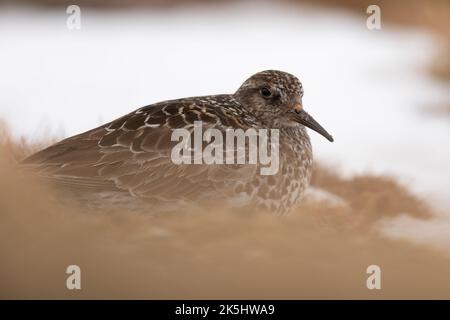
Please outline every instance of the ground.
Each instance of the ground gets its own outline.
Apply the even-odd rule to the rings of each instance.
[[[377,230],[378,223],[385,217],[406,214],[426,220],[431,214],[425,203],[408,192],[406,188],[389,177],[360,176],[345,180],[330,168],[315,167],[313,178],[313,191],[300,208],[287,217],[279,218],[268,213],[256,212],[243,216],[217,208],[203,212],[193,212],[155,218],[123,212],[97,213],[60,205],[49,190],[35,182],[34,178],[17,170],[16,160],[44,145],[30,146],[24,141],[17,143],[10,140],[4,130],[0,152],[0,209],[0,251],[2,263],[0,267],[0,298],[146,298],[155,299],[218,298],[289,299],[312,298],[450,298],[450,260],[447,254],[429,247],[415,245],[409,242],[384,238]],[[70,291],[65,288],[66,268],[72,264],[80,265],[82,273],[82,291]],[[382,290],[368,290],[366,286],[367,267],[374,264],[379,265],[382,271]]]

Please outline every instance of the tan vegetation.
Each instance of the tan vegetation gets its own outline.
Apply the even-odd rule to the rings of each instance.
[[[330,169],[316,168],[313,181],[314,186],[339,196],[344,201],[338,204],[316,201],[308,201],[292,215],[282,218],[259,212],[246,216],[238,215],[219,209],[166,216],[153,217],[122,212],[98,213],[62,205],[45,186],[37,184],[32,176],[21,172],[17,167],[16,160],[37,149],[23,141],[17,143],[11,140],[3,129],[0,151],[0,253],[0,298],[239,298],[450,298],[450,259],[440,252],[424,246],[382,238],[374,227],[380,218],[406,213],[425,219],[432,214],[425,204],[392,179],[387,177],[363,176],[344,179]],[[66,267],[72,264],[80,265],[82,272],[82,290],[74,292],[65,289]],[[366,285],[366,267],[373,263],[382,267],[382,290],[367,290]]]

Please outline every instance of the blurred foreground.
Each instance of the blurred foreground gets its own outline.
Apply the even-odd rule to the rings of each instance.
[[[226,212],[220,208],[206,212],[184,212],[179,215],[153,217],[122,212],[101,213],[81,211],[75,207],[62,207],[48,189],[35,183],[32,178],[17,170],[16,160],[42,147],[13,142],[4,129],[0,136],[0,255],[0,298],[74,298],[213,299],[218,298],[231,299],[388,298],[450,298],[450,260],[448,255],[425,246],[383,238],[377,231],[377,225],[381,219],[405,213],[420,219],[426,219],[432,215],[426,205],[393,180],[385,177],[363,176],[343,179],[329,169],[316,168],[313,178],[313,191],[300,209],[285,219],[258,212],[244,216]],[[80,265],[82,274],[82,291],[70,291],[66,289],[66,267],[72,264]],[[366,268],[373,264],[380,265],[382,272],[382,290],[367,290],[366,285]]]

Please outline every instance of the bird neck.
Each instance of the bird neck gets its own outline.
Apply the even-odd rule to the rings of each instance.
[[[309,136],[305,127],[306,126],[300,125],[302,124],[298,124],[294,126],[288,126],[284,125],[279,128],[280,132],[280,134],[294,140],[310,140]]]

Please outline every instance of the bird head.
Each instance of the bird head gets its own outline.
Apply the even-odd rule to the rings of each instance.
[[[267,70],[255,74],[244,82],[235,94],[236,99],[248,110],[264,123],[277,127],[290,127],[302,125],[307,127],[317,132],[332,142],[333,138],[318,122],[303,109],[302,99],[303,95],[303,88],[301,82],[294,76],[285,72],[274,70]]]

